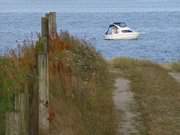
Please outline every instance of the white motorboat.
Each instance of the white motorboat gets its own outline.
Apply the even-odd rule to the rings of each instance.
[[[139,35],[140,35],[139,32],[134,31],[127,26],[126,23],[122,22],[116,22],[112,24],[111,24],[108,29],[106,33],[105,34],[105,39],[108,40],[124,40],[122,39],[127,40],[134,39],[138,39]]]

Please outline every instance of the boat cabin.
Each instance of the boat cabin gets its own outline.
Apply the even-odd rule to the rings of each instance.
[[[110,25],[109,26],[109,27],[105,34],[105,39],[108,40],[118,40],[123,39],[127,40],[132,39],[137,39],[139,36],[139,32],[137,32],[129,28],[126,24],[127,23],[121,22],[116,22]]]
[[[122,22],[116,22],[110,25],[109,26],[108,30],[107,30],[106,34],[112,34],[125,33],[129,33],[134,32],[129,28],[127,27],[126,23]]]

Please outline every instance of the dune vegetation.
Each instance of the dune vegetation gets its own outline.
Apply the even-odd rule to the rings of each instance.
[[[149,61],[136,60],[127,58],[117,58],[112,61],[113,69],[119,74],[115,76],[125,77],[131,81],[131,89],[134,94],[136,100],[138,104],[138,111],[140,112],[145,129],[143,135],[180,135],[180,108],[179,110],[180,104],[180,84],[171,76],[170,76],[168,71],[161,66],[157,64],[153,63]]]
[[[143,129],[139,129],[142,135],[180,135],[180,109],[180,84],[168,73],[171,71],[179,71],[179,64],[173,64],[171,70],[168,70],[157,64],[148,61],[125,58],[114,58],[111,62],[107,62],[87,41],[81,40],[73,36],[66,32],[62,32],[55,38],[49,40],[50,45],[48,54],[49,64],[49,78],[50,96],[49,111],[50,133],[53,135],[57,135],[61,134],[66,135],[117,135],[118,120],[114,106],[112,98],[113,97],[114,81],[116,77],[122,77],[131,81],[130,86],[137,102],[137,110],[141,115],[141,123],[143,123]],[[25,41],[16,48],[8,51],[4,55],[0,57],[0,135],[5,135],[5,113],[13,111],[18,111],[14,105],[14,96],[27,91],[31,97],[32,89],[37,89],[37,53],[41,48],[41,40],[40,38],[37,42],[29,41]]]
[[[114,107],[112,99],[113,81],[112,75],[109,71],[109,66],[102,56],[87,42],[74,37],[65,32],[62,33],[54,39],[50,39],[49,54],[49,68],[50,90],[50,103],[49,112],[50,130],[51,134],[56,135],[62,134],[65,135],[114,135],[116,132],[116,122],[114,112]],[[25,41],[15,49],[8,50],[5,55],[0,58],[0,122],[0,135],[5,135],[5,113],[7,112],[14,111],[13,98],[16,94],[23,92],[28,89],[28,90],[36,88],[37,70],[36,60],[37,52],[41,44],[40,40],[36,42],[30,41]]]
[[[170,63],[172,71],[175,72],[180,72],[180,62],[175,62],[171,64]]]

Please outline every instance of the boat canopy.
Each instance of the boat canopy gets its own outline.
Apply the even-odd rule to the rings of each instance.
[[[108,34],[109,30],[114,27],[118,29],[120,26],[122,28],[127,27],[126,23],[122,22],[114,22],[113,24],[109,25],[109,27],[107,31],[106,30],[106,34]]]
[[[122,22],[115,22],[108,27],[111,27],[116,26],[123,27],[127,27],[126,23]]]

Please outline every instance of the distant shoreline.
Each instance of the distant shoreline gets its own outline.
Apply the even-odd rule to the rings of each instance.
[[[174,12],[180,12],[180,9],[178,8],[172,9],[174,8],[170,9],[164,9],[160,8],[154,9],[150,9],[146,8],[148,9],[143,8],[133,9],[123,8],[105,9],[97,9],[99,10],[91,8],[88,11],[88,8],[84,9],[80,9],[79,11],[75,9],[71,10],[68,10],[71,8],[65,8],[61,10],[52,10],[55,11],[58,13],[75,13],[73,14],[78,13],[132,13],[130,12],[139,13],[143,12],[146,13],[154,13],[165,12],[169,13]],[[41,10],[13,10],[1,10],[0,13],[44,13],[48,11],[53,11],[50,9],[45,9]]]

